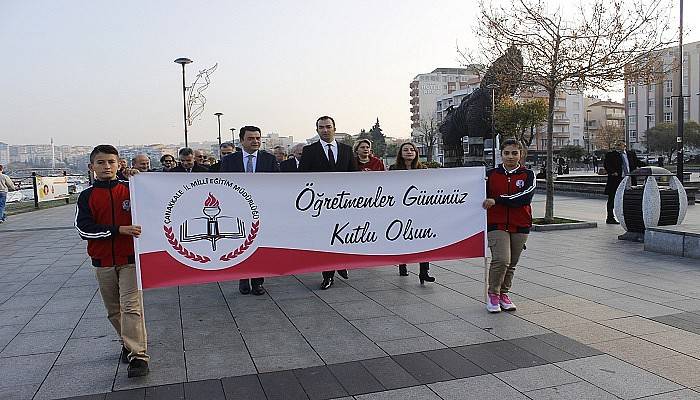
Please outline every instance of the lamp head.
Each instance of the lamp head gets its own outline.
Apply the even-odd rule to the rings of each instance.
[[[187,58],[179,58],[175,60],[174,61],[174,62],[179,64],[183,65],[187,64],[192,63],[192,60]]]

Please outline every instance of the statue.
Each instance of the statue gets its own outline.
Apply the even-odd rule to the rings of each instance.
[[[512,96],[521,84],[523,72],[523,60],[520,50],[512,45],[488,68],[481,82],[480,87],[462,99],[458,107],[449,106],[447,113],[439,129],[443,139],[444,161],[445,167],[458,167],[464,165],[464,152],[462,142],[462,137],[494,138],[491,129],[491,102],[492,90],[487,87],[494,83],[499,86],[494,90],[495,103],[498,103],[500,99],[507,95]]]

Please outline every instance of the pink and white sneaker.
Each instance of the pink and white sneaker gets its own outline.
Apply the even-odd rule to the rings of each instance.
[[[501,311],[500,298],[501,297],[497,294],[488,293],[488,300],[486,304],[486,308],[488,312],[493,313],[497,313]]]
[[[512,302],[507,294],[508,293],[501,293],[500,296],[500,306],[502,310],[507,311],[515,311],[516,307]]]

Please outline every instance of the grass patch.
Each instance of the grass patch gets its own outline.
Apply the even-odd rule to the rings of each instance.
[[[552,222],[546,222],[544,218],[533,218],[533,224],[538,225],[560,224],[573,223],[577,223],[582,222],[582,221],[571,219],[558,217],[554,217]]]

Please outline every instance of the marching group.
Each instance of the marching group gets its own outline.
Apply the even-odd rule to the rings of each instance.
[[[142,295],[137,286],[133,238],[141,235],[141,227],[131,223],[128,182],[127,177],[135,173],[151,171],[148,156],[139,154],[132,161],[132,168],[128,169],[116,150],[112,145],[99,145],[90,153],[90,170],[95,179],[93,185],[81,193],[78,201],[75,225],[81,237],[88,241],[88,253],[96,270],[96,276],[109,319],[122,342],[121,360],[128,364],[128,377],[144,376],[149,372],[146,335]],[[274,155],[260,149],[261,143],[261,130],[254,126],[243,126],[239,133],[241,150],[230,144],[221,144],[221,159],[206,166],[204,153],[186,147],[179,151],[179,164],[169,154],[160,159],[165,172],[231,172],[246,173],[269,172],[332,172],[385,171],[384,162],[372,155],[371,140],[361,139],[352,147],[335,140],[335,120],[329,116],[321,116],[316,122],[316,130],[320,140],[308,146],[298,145],[291,149],[292,157],[284,160],[282,148]],[[512,311],[516,308],[508,296],[517,262],[526,242],[531,224],[530,204],[534,192],[535,180],[533,172],[522,166],[523,148],[519,141],[508,139],[501,144],[502,164],[487,172],[486,195],[483,206],[487,211],[488,244],[493,258],[489,270],[487,307],[488,312]],[[426,168],[420,162],[416,145],[407,141],[398,148],[396,160],[388,170],[409,170]],[[239,281],[240,294],[264,295],[263,278]],[[326,290],[333,286],[335,273],[345,279],[349,278],[348,271],[339,267],[335,270],[324,271],[320,290]],[[436,281],[429,273],[429,262],[421,262],[418,275],[420,283]],[[408,276],[407,266],[403,264],[398,266],[399,276]]]

